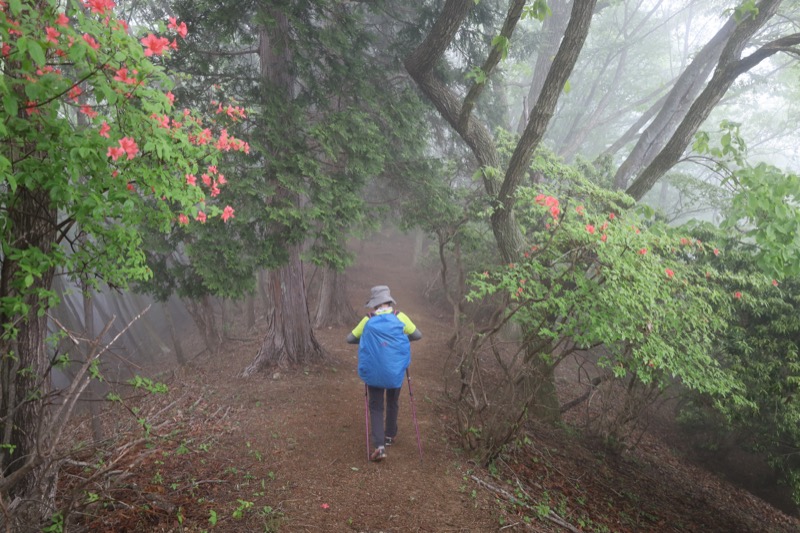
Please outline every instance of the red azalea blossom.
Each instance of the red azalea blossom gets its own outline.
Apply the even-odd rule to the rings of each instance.
[[[120,147],[127,153],[127,157],[129,160],[134,158],[138,152],[139,149],[136,143],[133,139],[129,137],[125,137],[119,141]]]
[[[206,214],[202,211],[198,211],[198,213],[196,217],[196,220],[200,221],[201,223],[205,223],[207,219],[207,218]]]
[[[772,285],[776,287],[778,286],[778,281],[775,279],[772,280]]]
[[[88,33],[84,33],[82,37],[83,37],[83,39],[89,46],[95,50],[97,50],[100,48],[100,44],[90,35]]]
[[[176,17],[169,17],[169,21],[168,28],[174,30],[183,38],[185,38],[188,32],[185,22],[178,23]]]
[[[231,206],[226,206],[223,211],[221,217],[224,222],[228,222],[226,221],[234,217],[234,210]]]
[[[189,222],[189,221],[188,217],[184,214],[180,214],[178,217],[178,220],[179,224],[183,225],[187,225]]]
[[[186,180],[187,184],[192,186],[196,186],[197,183],[196,178],[193,174],[186,174]]]
[[[127,184],[127,188],[128,190],[133,192],[135,189],[134,184],[130,182]]]
[[[647,249],[645,248],[641,248],[637,253],[641,255],[645,255],[647,253]]]
[[[64,13],[60,13],[55,22],[55,23],[60,26],[65,27],[69,24],[69,19]]]
[[[111,10],[117,5],[111,0],[84,0],[83,5],[90,8],[92,13],[104,14],[107,10]]]
[[[174,103],[175,98],[174,94],[170,91],[169,91],[166,93],[165,94],[169,101],[172,106]]]
[[[553,205],[550,209],[550,213],[553,218],[556,219],[558,218],[560,211],[559,207],[557,205]]]
[[[118,147],[109,147],[107,152],[107,156],[112,158],[112,160],[117,161],[119,157],[121,157],[125,152],[122,148]]]
[[[54,44],[58,44],[58,37],[61,35],[59,31],[52,27],[46,27],[46,36],[47,34],[46,40]]]
[[[601,237],[601,241],[604,242],[608,241],[607,240],[607,235],[605,234],[604,233]]]
[[[734,298],[737,299],[741,299],[742,295],[743,294],[739,291],[736,291],[734,294]]]
[[[576,207],[576,210],[577,214],[581,216],[584,215],[585,211],[584,206],[580,205]]]
[[[668,278],[673,278],[674,276],[674,271],[666,267],[665,272]]]
[[[96,111],[91,107],[87,105],[83,105],[80,109],[80,112],[84,114],[90,118],[93,119],[98,116],[98,112]]]
[[[145,47],[145,56],[159,55],[163,54],[166,48],[169,44],[169,40],[165,38],[156,36],[151,33],[140,40],[141,44]]]
[[[100,128],[99,133],[100,136],[107,138],[109,137],[110,126],[108,125],[106,121],[103,121]]]
[[[81,88],[80,87],[76,85],[71,88],[68,93],[68,97],[77,103],[78,99],[78,98],[82,93],[83,92]]]
[[[113,79],[127,84],[136,84],[137,80],[128,76],[128,71],[127,67],[122,67],[116,71],[115,75]],[[133,72],[134,76],[137,72]]]
[[[321,506],[322,509],[328,509],[330,507],[329,504],[325,503],[322,503]]]
[[[595,232],[595,228],[593,225],[589,224],[588,223],[585,227],[586,231],[590,234],[594,234]]]
[[[212,181],[209,175],[207,174],[202,174],[201,177],[202,181],[204,185],[209,186],[211,185]]]
[[[614,220],[616,216],[612,211],[609,215],[609,219],[612,220]]]
[[[720,252],[716,247],[713,251],[714,255],[717,256],[718,256]]]

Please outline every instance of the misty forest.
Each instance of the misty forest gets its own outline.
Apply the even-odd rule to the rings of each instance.
[[[0,0],[0,245],[0,532],[299,531],[800,532],[800,2],[775,0],[272,0]],[[356,373],[357,349],[344,341],[368,311],[364,305],[375,285],[386,285],[421,331],[401,394],[398,440],[381,463],[370,462],[365,386]]]

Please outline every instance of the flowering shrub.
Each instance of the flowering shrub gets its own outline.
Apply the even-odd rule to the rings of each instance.
[[[72,366],[73,382],[56,401],[50,389],[52,366],[73,364],[75,358],[63,353],[53,361],[45,348],[46,309],[58,302],[50,283],[55,273],[64,273],[89,285],[101,280],[122,287],[151,275],[145,263],[142,228],[146,225],[166,233],[178,226],[201,223],[222,225],[236,215],[234,207],[218,204],[217,193],[225,181],[218,167],[220,153],[249,150],[248,144],[230,136],[223,127],[195,111],[176,107],[170,78],[160,64],[189,30],[176,20],[160,24],[159,33],[137,38],[115,13],[113,0],[89,0],[68,2],[0,0],[0,98],[4,104],[0,124],[0,326],[0,390],[5,391],[0,406],[0,499],[24,503],[3,517],[8,528],[43,529],[32,521],[45,518],[53,512],[53,490],[41,481],[49,479],[55,451],[74,404],[91,379],[99,377],[97,361],[102,349],[80,354],[84,363]],[[186,176],[204,173],[202,183],[191,182]],[[222,114],[226,121],[240,119],[240,113]],[[59,415],[50,415],[53,404],[58,405]]]
[[[27,309],[21,298],[28,292],[37,292],[43,302],[53,295],[37,281],[49,270],[58,267],[92,280],[96,275],[118,286],[147,276],[138,228],[144,220],[165,232],[175,225],[220,218],[223,222],[235,216],[234,207],[217,205],[214,199],[225,179],[216,169],[219,154],[228,150],[249,151],[247,144],[229,136],[225,129],[191,110],[175,107],[171,81],[159,63],[189,31],[185,24],[173,19],[160,25],[165,34],[135,38],[125,21],[117,18],[112,0],[87,0],[60,7],[60,2],[0,2],[0,28],[4,75],[0,90],[4,110],[0,130],[4,140],[0,153],[0,223],[2,229],[3,255],[11,268],[5,269],[0,310],[6,328]],[[53,213],[52,220],[40,228],[41,234],[23,236],[19,219],[30,196],[44,210]],[[202,173],[209,178],[200,184],[189,180],[187,176]],[[230,120],[241,118],[237,113],[221,115]],[[52,243],[70,242],[69,251]]]
[[[705,269],[692,259],[712,253],[713,247],[653,220],[651,213],[633,208],[623,196],[603,191],[589,184],[579,185],[568,197],[558,198],[530,188],[520,190],[517,205],[521,224],[526,228],[529,247],[523,254],[523,260],[472,276],[472,299],[499,294],[508,299],[507,316],[521,326],[524,342],[552,367],[573,349],[605,348],[599,364],[610,367],[618,378],[632,374],[645,383],[668,384],[677,378],[688,387],[743,402],[738,381],[715,361],[714,339],[725,330],[733,297],[708,282]]]

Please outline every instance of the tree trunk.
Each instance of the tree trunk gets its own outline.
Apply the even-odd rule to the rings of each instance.
[[[689,66],[682,73],[670,91],[655,118],[640,136],[633,150],[618,169],[614,179],[614,188],[625,189],[630,178],[642,168],[648,165],[663,147],[673,133],[677,125],[687,113],[691,102],[700,92],[709,75],[716,64],[725,45],[737,25],[732,16],[695,57]]]
[[[489,197],[496,198],[495,208],[491,218],[492,231],[504,262],[515,262],[521,257],[524,240],[513,213],[517,188],[527,173],[533,152],[541,141],[556,105],[585,41],[596,2],[592,0],[573,3],[570,17],[565,33],[519,142],[512,156],[502,184],[499,189],[492,173],[500,169],[500,161],[495,144],[486,126],[471,117],[473,88],[468,93],[462,106],[458,98],[436,75],[434,67],[452,41],[474,3],[472,0],[448,0],[425,40],[405,59],[404,65],[421,90],[471,149],[483,171],[483,183]],[[536,372],[537,378],[551,381],[537,386],[536,390],[554,397],[536,402],[534,416],[547,420],[559,420],[559,411],[551,372]],[[510,40],[523,8],[519,2],[512,2],[500,35]],[[488,76],[496,63],[492,62],[494,49],[481,70]],[[539,363],[532,363],[538,369]]]
[[[357,322],[358,316],[347,299],[347,284],[345,275],[330,268],[324,268],[320,292],[319,303],[314,323],[314,328],[344,326],[352,326]]]
[[[524,100],[522,113],[517,126],[517,133],[522,135],[529,120],[529,104],[537,101],[547,75],[551,68],[552,64],[569,21],[569,4],[567,0],[554,0],[547,3],[553,15],[545,18],[542,24],[540,45],[537,49],[536,61],[532,78],[527,96]]]
[[[267,319],[267,331],[255,359],[243,372],[243,376],[248,377],[263,369],[274,367],[284,368],[293,365],[303,365],[319,362],[324,359],[324,353],[313,334],[308,308],[299,246],[293,244],[289,249],[289,261],[283,266],[269,273],[268,286],[274,303]]]
[[[744,59],[739,59],[743,50],[755,32],[763,26],[775,13],[781,0],[764,0],[758,4],[758,13],[739,22],[721,54],[718,66],[705,88],[693,103],[673,135],[659,153],[634,181],[626,192],[636,200],[640,200],[666,172],[676,164],[699,128],[739,75],[748,71],[765,59],[781,51],[792,51],[792,47],[800,45],[800,34],[793,34],[765,44]]]
[[[0,346],[0,444],[0,496],[26,527],[35,528],[52,513],[57,472],[50,457],[41,455],[48,449],[49,440],[43,429],[47,428],[51,416],[48,406],[48,396],[51,392],[49,359],[44,341],[47,336],[47,317],[39,310],[47,304],[36,294],[35,289],[47,290],[51,288],[54,272],[51,268],[29,288],[25,301],[27,312],[18,320],[8,316],[0,316],[0,324],[7,325],[12,322],[17,331],[11,341],[3,340]],[[38,248],[43,255],[49,254],[57,239],[56,231],[57,213],[50,206],[49,194],[45,191],[20,188],[11,202],[4,207],[8,210],[10,233],[4,232],[4,238],[9,237],[8,244],[21,250]],[[0,298],[18,293],[11,281],[20,273],[20,264],[8,257],[2,257],[2,274],[0,278]]]

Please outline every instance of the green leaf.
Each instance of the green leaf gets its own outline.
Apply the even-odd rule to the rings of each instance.
[[[5,94],[3,97],[3,103],[5,111],[8,116],[17,116],[18,112],[18,102],[16,97],[12,94]]]
[[[14,16],[18,16],[22,11],[22,4],[20,0],[9,0],[8,4],[11,11]]]
[[[27,48],[30,55],[39,67],[43,67],[46,63],[46,59],[45,54],[42,48],[38,42],[29,39]]]

